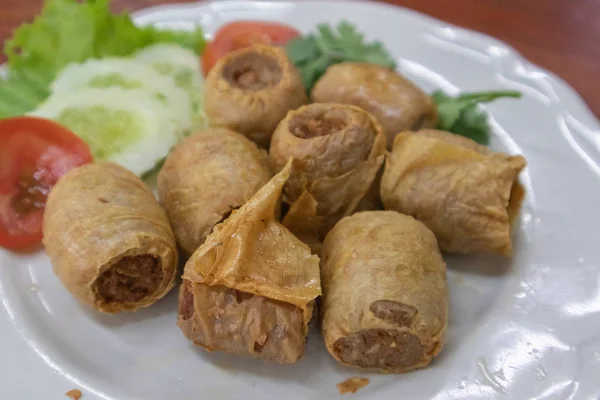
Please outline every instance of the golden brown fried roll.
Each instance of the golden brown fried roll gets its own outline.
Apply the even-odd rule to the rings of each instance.
[[[204,96],[205,111],[211,126],[223,126],[241,133],[263,146],[268,146],[271,136],[277,125],[285,116],[287,112],[307,103],[307,96],[299,73],[289,59],[283,48],[259,45],[236,51],[224,57],[211,69],[206,80]]]
[[[388,157],[381,184],[381,196],[386,208],[414,216],[435,233],[442,251],[454,253],[494,252],[505,255],[511,255],[511,228],[524,196],[524,190],[518,181],[518,173],[527,165],[524,157],[492,152],[469,139],[446,132],[425,129],[416,133],[405,132],[398,135],[395,140],[393,150]]]
[[[291,206],[283,224],[317,251],[323,238],[330,228],[341,218],[354,212],[358,209],[369,209],[378,201],[377,190],[377,174],[384,160],[385,146],[385,138],[380,125],[372,115],[357,107],[346,105],[324,103],[307,105],[289,113],[285,119],[280,123],[273,136],[270,149],[270,156],[272,164],[277,170],[282,168],[290,157],[294,157],[294,171],[285,186],[284,199]]]
[[[437,123],[437,108],[432,98],[414,84],[392,69],[373,64],[348,62],[331,66],[315,85],[311,95],[313,102],[330,102],[355,105],[372,113],[382,125],[387,138],[387,146],[391,148],[394,138],[398,132],[409,130],[417,130],[423,128],[434,128]]]
[[[177,250],[174,237],[165,214],[146,185],[137,176],[112,162],[85,165],[69,171],[50,192],[44,213],[43,242],[53,265],[54,271],[65,287],[77,300],[105,313],[116,313],[146,307],[163,297],[173,286],[177,267]]]
[[[178,324],[185,336],[196,344],[210,351],[216,350],[283,363],[292,363],[298,360],[303,353],[315,298],[320,295],[319,258],[310,254],[310,249],[275,220],[275,210],[284,184],[290,173],[290,163],[237,211],[221,224],[217,225],[204,244],[197,249],[185,266],[179,298]]]
[[[398,373],[426,366],[442,348],[447,325],[448,301],[445,265],[433,234],[421,223],[411,217],[391,211],[359,212],[341,220],[326,237],[321,255],[321,276],[323,287],[322,310],[322,331],[327,349],[332,356],[343,364],[371,370]]]
[[[225,128],[210,128],[192,135],[177,145],[167,158],[158,176],[158,191],[160,200],[167,214],[179,245],[190,256],[209,234],[214,226],[230,214],[232,210],[240,207],[265,184],[272,176],[266,152],[258,149],[256,145],[242,135]]]

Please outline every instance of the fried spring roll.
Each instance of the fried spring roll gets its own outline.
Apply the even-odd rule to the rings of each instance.
[[[264,45],[255,45],[248,48],[232,52],[218,61],[208,74],[204,87],[205,111],[211,126],[222,126],[232,129],[245,135],[262,146],[268,147],[271,136],[280,120],[284,118],[288,111],[307,103],[307,95],[299,72],[290,60],[283,48]]]
[[[436,105],[432,98],[413,83],[394,70],[375,64],[351,62],[347,62],[331,66],[315,85],[312,91],[312,100],[316,102],[326,102],[356,105],[373,114],[380,122],[387,137],[387,146],[391,148],[395,137],[398,133],[407,130],[415,130],[435,127],[438,118]]]
[[[196,250],[185,266],[179,298],[178,324],[185,336],[196,344],[209,351],[217,350],[282,363],[292,363],[298,360],[303,353],[315,298],[320,295],[319,261],[317,256],[311,255],[310,249],[275,220],[275,211],[283,186],[290,173],[291,163],[254,195],[248,202],[221,224],[217,225],[204,244]]]
[[[44,215],[43,229],[44,233],[43,242],[56,274],[64,286],[77,300],[102,312],[111,314],[146,307],[163,297],[173,287],[177,265],[177,250],[174,237],[165,214],[146,185],[134,174],[113,163],[87,164],[69,171],[50,192]]]
[[[225,128],[209,128],[187,138],[177,145],[167,158],[158,176],[158,191],[160,200],[167,214],[179,245],[189,256],[204,242],[215,225],[221,221],[235,209],[241,206],[265,184],[272,176],[266,152],[258,149],[256,145],[242,135]]]
[[[284,190],[284,200],[290,205],[290,209],[282,223],[312,247],[316,253],[325,235],[338,220],[360,209],[371,209],[378,204],[378,173],[384,160],[385,146],[385,137],[379,123],[371,114],[355,106],[335,104],[311,104],[290,112],[284,120],[280,123],[273,136],[270,149],[270,157],[275,169],[280,170],[286,164],[290,157],[294,158],[294,168]]]
[[[343,219],[330,231],[325,240],[321,256],[321,276],[323,288],[321,307],[323,335],[328,352],[342,364],[375,371],[399,373],[426,366],[442,348],[447,325],[448,301],[445,264],[442,258],[434,235],[421,223],[411,217],[392,211],[371,211],[358,213]]]
[[[512,253],[511,230],[525,194],[524,188],[518,183],[518,174],[526,165],[525,157],[493,152],[469,139],[446,132],[433,130],[424,130],[416,133],[404,132],[396,137],[393,149],[387,160],[381,184],[381,196],[386,208],[413,216],[424,223],[436,236],[442,251],[453,253],[491,252],[507,255]]]

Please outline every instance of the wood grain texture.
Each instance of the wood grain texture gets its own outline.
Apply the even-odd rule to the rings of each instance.
[[[600,36],[600,1],[596,0],[386,0],[389,2],[423,12],[437,18],[462,26],[489,34],[507,43],[515,48],[531,61],[559,75],[579,92],[597,116],[600,116],[600,80],[597,75],[600,68],[600,47],[597,43]],[[31,20],[39,11],[43,0],[0,0],[0,41],[6,39],[14,28],[23,22]],[[186,0],[113,0],[114,10],[134,10],[158,4],[180,2]],[[0,55],[0,62],[5,60]]]

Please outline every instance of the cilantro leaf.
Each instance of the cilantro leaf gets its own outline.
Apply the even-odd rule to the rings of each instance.
[[[293,40],[287,45],[286,49],[289,57],[292,62],[296,65],[302,64],[319,57],[319,49],[315,39],[314,35],[309,35],[300,40]]]
[[[305,86],[306,90],[309,91],[319,78],[319,77],[323,75],[330,64],[330,60],[327,56],[321,55],[315,60],[307,63],[304,67],[300,69],[302,78]]]
[[[480,103],[490,102],[497,99],[506,97],[513,98],[520,98],[522,93],[514,91],[490,91],[484,92],[464,93],[454,97],[448,95],[441,91],[437,91],[432,94],[433,99],[437,105],[438,111],[438,121],[437,128],[443,130],[452,132],[469,138],[481,144],[488,145],[490,138],[490,130],[487,114],[477,106]]]
[[[445,101],[438,104],[438,126],[443,127],[447,130],[450,128],[459,120],[464,109],[473,102],[467,101]]]
[[[290,59],[300,71],[307,93],[311,90],[318,79],[324,74],[328,67],[334,64],[350,61],[371,63],[385,66],[391,68],[395,68],[395,61],[380,42],[366,43],[363,34],[357,31],[355,26],[346,21],[341,21],[336,28],[326,24],[317,25],[317,33],[299,37],[287,43],[286,49]]]
[[[9,70],[6,77],[0,77],[0,118],[23,114],[31,110],[48,96],[50,83],[61,69],[70,63],[83,61],[90,58],[99,58],[107,56],[127,56],[139,49],[160,42],[176,43],[201,53],[205,43],[202,31],[198,29],[192,32],[180,32],[160,30],[153,27],[137,27],[127,13],[117,15],[110,13],[109,0],[47,0],[40,15],[32,23],[24,24],[15,31],[13,37],[4,43],[4,52],[8,59]]]

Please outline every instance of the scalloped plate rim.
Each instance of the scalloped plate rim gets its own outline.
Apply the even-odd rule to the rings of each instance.
[[[488,315],[488,321],[499,321],[506,323],[505,332],[500,332],[494,343],[500,347],[505,341],[506,349],[514,351],[520,351],[527,347],[522,343],[513,343],[509,341],[520,335],[532,335],[532,341],[539,346],[538,349],[529,347],[530,356],[540,349],[544,350],[544,346],[548,346],[549,341],[556,341],[551,343],[552,349],[556,348],[556,355],[545,358],[543,360],[554,360],[558,363],[562,364],[564,362],[565,366],[561,365],[557,369],[563,374],[558,377],[564,380],[556,387],[550,387],[555,391],[547,393],[545,392],[540,396],[544,395],[543,399],[574,398],[572,394],[579,391],[577,399],[588,396],[592,393],[599,394],[598,389],[592,386],[586,385],[585,377],[598,376],[593,374],[600,369],[600,330],[597,326],[583,320],[584,313],[575,322],[583,324],[583,328],[594,328],[589,330],[593,336],[585,340],[581,339],[577,340],[573,338],[579,338],[583,335],[578,332],[572,334],[568,339],[579,344],[577,348],[573,347],[569,348],[563,345],[560,341],[562,338],[558,333],[554,334],[546,334],[543,328],[548,327],[553,329],[562,327],[552,319],[556,315],[552,314],[546,315],[541,313],[545,310],[535,308],[538,300],[543,300],[542,305],[547,307],[552,306],[551,312],[560,313],[560,317],[563,318],[570,313],[577,315],[586,310],[584,306],[588,307],[588,313],[592,312],[596,313],[600,311],[600,298],[593,297],[593,293],[580,298],[572,295],[573,299],[573,303],[563,305],[560,307],[554,303],[554,298],[544,298],[534,295],[527,301],[530,291],[535,294],[535,290],[545,293],[545,297],[549,295],[545,292],[543,292],[540,288],[535,286],[536,284],[547,283],[558,285],[554,288],[556,292],[556,296],[560,298],[562,287],[559,285],[564,284],[570,288],[576,287],[576,283],[580,284],[583,291],[595,289],[594,282],[590,281],[590,277],[596,277],[597,273],[595,269],[585,269],[578,271],[577,270],[569,271],[559,268],[552,270],[552,266],[556,266],[547,261],[543,264],[545,258],[542,258],[541,264],[529,265],[524,270],[523,268],[515,275],[506,276],[506,282],[501,282],[500,295],[504,296],[509,295],[514,302],[515,307],[522,307],[525,311],[532,309],[541,314],[532,314],[527,318],[531,318],[531,324],[540,323],[542,324],[537,330],[528,332],[527,329],[531,329],[531,325],[518,325],[523,321],[515,319],[514,324],[512,318],[510,318],[511,314],[507,317],[502,313],[504,309],[492,315]],[[105,375],[98,374],[98,380],[92,379],[93,375],[91,375],[85,371],[75,371],[74,367],[79,364],[61,365],[64,360],[71,361],[72,352],[69,347],[65,349],[60,347],[61,342],[56,343],[52,343],[57,348],[52,348],[52,353],[43,346],[47,344],[47,340],[52,341],[53,337],[40,341],[39,337],[34,335],[38,333],[30,333],[23,330],[29,325],[22,325],[26,318],[14,315],[15,308],[27,309],[25,308],[31,304],[27,303],[21,304],[27,296],[20,292],[18,298],[15,297],[13,305],[13,298],[8,298],[15,295],[15,289],[4,283],[13,283],[10,281],[5,281],[1,279],[4,276],[8,276],[11,278],[20,277],[28,272],[21,270],[12,270],[9,268],[4,269],[4,265],[0,269],[0,297],[9,313],[8,316],[4,315],[4,311],[0,313],[0,326],[8,327],[10,323],[10,332],[3,332],[3,339],[7,342],[0,341],[0,348],[4,348],[7,344],[14,344],[17,352],[22,348],[27,347],[28,351],[16,354],[8,353],[7,359],[12,359],[18,357],[19,362],[15,366],[15,368],[11,368],[9,372],[19,378],[27,378],[27,383],[29,380],[29,376],[18,373],[19,367],[24,367],[31,368],[39,373],[33,377],[38,378],[37,385],[30,385],[31,391],[37,390],[40,393],[51,393],[55,399],[64,398],[63,393],[72,388],[76,385],[85,390],[84,398],[95,398],[112,399],[119,398],[119,400],[123,400],[136,392],[128,392],[121,388],[112,387],[105,393],[105,387],[99,386],[104,381]],[[165,12],[182,11],[192,11],[199,8],[215,5],[222,7],[228,4],[233,6],[242,4],[246,7],[254,3],[263,5],[271,3],[273,4],[304,7],[307,4],[312,3],[335,4],[354,4],[352,5],[360,4],[359,7],[368,6],[392,12],[405,14],[409,18],[416,21],[426,29],[441,28],[450,28],[462,34],[464,39],[468,42],[469,38],[472,38],[474,42],[483,42],[495,46],[499,46],[508,51],[508,56],[511,61],[515,61],[529,73],[542,74],[544,82],[550,85],[549,91],[545,92],[539,86],[531,87],[532,90],[536,90],[544,96],[550,99],[549,102],[556,108],[547,110],[548,115],[544,115],[544,118],[554,121],[558,126],[554,126],[559,133],[566,137],[570,132],[566,133],[560,125],[561,118],[568,121],[567,117],[572,116],[579,125],[577,128],[582,130],[586,136],[590,132],[595,137],[591,138],[596,140],[596,136],[600,135],[600,122],[588,107],[578,93],[561,79],[554,74],[528,61],[518,52],[510,46],[499,40],[485,34],[477,32],[450,24],[437,19],[412,10],[383,3],[369,3],[361,1],[335,0],[323,1],[315,0],[305,1],[303,5],[293,1],[248,1],[228,0],[226,1],[215,1],[177,4],[161,5],[138,11],[134,13],[137,22],[144,23],[149,21],[156,17],[160,18],[160,14]],[[451,399],[455,400],[460,399],[473,398],[475,397],[460,397],[460,388],[464,389],[466,384],[469,390],[474,390],[474,392],[464,392],[466,396],[474,395],[483,396],[478,398],[496,398],[500,399],[507,398],[520,398],[512,396],[520,396],[520,391],[504,393],[503,385],[507,383],[502,379],[507,379],[501,367],[500,370],[492,370],[493,364],[488,366],[485,357],[471,357],[469,360],[469,367],[456,372],[457,376],[456,384],[452,386],[453,382],[449,382],[450,376],[446,376],[446,385],[450,384],[450,386],[446,386],[443,391],[437,392],[435,399],[438,400],[447,399]],[[385,390],[387,392],[394,389],[396,387],[382,386],[375,383],[363,391],[359,392],[357,396],[362,397],[361,393],[371,398],[375,398]],[[273,393],[268,392],[270,383],[268,377],[273,375],[269,372],[266,379],[262,384],[267,386],[259,385],[254,389],[254,386],[247,386],[249,390],[254,390],[253,394],[259,398],[261,398],[260,392],[271,394]],[[536,385],[535,373],[542,377],[538,380],[537,385],[542,380],[546,379],[546,373],[542,366],[537,365],[534,375],[530,370],[528,376],[533,379],[526,384]],[[596,160],[600,160],[597,146],[594,150],[594,157],[589,157],[584,150],[581,152],[571,143],[573,148],[568,150],[572,153],[575,149],[580,157],[585,159],[583,155],[588,156],[592,164],[597,166]],[[432,371],[433,376],[441,372],[445,374],[448,369],[452,369],[452,364],[445,365],[441,367],[441,363],[435,363],[426,370]],[[586,246],[582,245],[577,247],[578,251],[585,250],[591,252],[593,262],[600,262],[600,256],[596,256],[595,247],[589,246],[585,241]],[[412,379],[418,380],[418,375],[409,375],[404,378],[408,383],[408,387],[404,386],[399,386],[413,391],[406,394],[408,398],[415,398],[414,397],[414,385],[409,385]],[[527,220],[526,224],[529,228],[536,223],[535,219],[537,218],[536,209],[530,213],[528,209],[527,214]],[[0,264],[5,264],[1,260],[6,260],[19,259],[20,257],[14,256],[0,249]],[[550,226],[555,226],[551,224],[557,222],[551,218],[557,217],[546,210],[540,210],[540,214],[545,218],[549,218]],[[587,368],[572,369],[576,367],[569,364],[574,362],[573,357],[578,360],[580,367],[581,359],[585,360]],[[236,387],[247,384],[248,379],[243,380],[242,376],[234,381],[231,386]],[[462,378],[466,374],[475,376],[479,376],[480,381],[468,382]],[[356,375],[363,375],[359,370],[343,370],[343,374],[347,376]],[[448,350],[445,357],[448,358],[447,353],[452,352],[456,353],[460,347],[460,353],[464,352],[464,346],[459,346],[465,343],[459,342],[458,347]],[[549,373],[548,379],[554,378],[551,374],[554,366],[545,364],[544,366]],[[544,158],[544,162],[540,164],[546,163],[554,167],[557,165],[554,160]],[[540,251],[536,243],[529,243],[524,250],[529,250],[530,244],[533,252],[533,247],[537,246],[535,251]],[[0,388],[0,394],[5,393],[4,390],[11,390],[10,386],[1,385]],[[327,390],[332,390],[336,381],[331,381],[327,385]],[[565,381],[563,375],[571,372],[571,381]],[[572,166],[574,171],[584,173],[580,166]],[[564,202],[561,198],[552,202],[548,201],[548,204],[557,204]],[[600,191],[594,191],[594,186],[588,190],[597,197]],[[266,370],[258,364],[250,364],[256,366],[260,372]],[[578,146],[581,145],[577,141],[583,137],[579,135],[573,143]],[[580,262],[577,258],[577,263],[583,264],[584,268],[586,262],[582,256]],[[546,166],[532,163],[533,168],[542,168]],[[519,330],[516,335],[512,331],[512,336],[506,333],[510,333],[510,329],[515,329]],[[157,368],[154,364],[143,365],[146,368]],[[478,355],[485,354],[486,350],[480,348]],[[597,357],[597,361],[587,359],[588,355],[591,357]],[[483,326],[475,326],[473,330],[481,330]],[[332,375],[339,375],[339,371],[334,369]],[[537,137],[532,139],[537,142],[544,142]],[[185,386],[185,380],[182,384],[184,389],[189,389],[189,385]],[[132,318],[139,323],[144,322],[138,318]],[[63,358],[59,350],[65,351],[65,357]],[[509,381],[511,377],[509,370],[506,375]],[[14,392],[9,393],[14,397],[17,392],[17,387]],[[313,346],[315,341],[309,341],[309,347]],[[56,282],[49,282],[48,286],[56,285]],[[576,282],[576,279],[583,279],[583,283]],[[590,202],[582,202],[581,204],[588,206]],[[21,262],[30,263],[27,259],[18,261]],[[553,95],[552,90],[558,93],[558,97]],[[576,217],[580,218],[581,211],[578,211]],[[38,257],[31,263],[35,264],[40,257]],[[52,357],[53,354],[58,354],[62,357]],[[230,398],[239,398],[238,393]],[[573,235],[572,239],[583,239]],[[161,309],[161,305],[157,304],[155,308]],[[564,278],[562,283],[560,279],[565,272]],[[162,301],[162,308],[165,309],[165,303]],[[0,65],[0,74],[2,73],[3,67]],[[503,348],[501,347],[496,352],[500,353]],[[526,228],[525,235],[529,235],[529,232]],[[574,259],[569,259],[571,263],[575,263]],[[478,343],[473,343],[479,347],[483,347]],[[12,350],[10,346],[6,346],[7,350]],[[438,384],[432,381],[432,387]],[[151,360],[146,363],[152,362],[156,363],[156,360]],[[591,183],[597,181],[589,178]],[[571,225],[565,224],[567,230]],[[221,368],[221,365],[215,365],[216,368]],[[600,176],[600,168],[596,173]],[[526,285],[519,289],[518,285],[522,285]],[[560,197],[560,193],[556,192],[557,197]],[[81,357],[79,352],[74,355]],[[29,343],[23,344],[23,339]],[[566,260],[560,259],[561,262],[567,262]],[[186,340],[180,338],[182,343]],[[94,367],[97,365],[92,363],[91,366]],[[524,261],[529,261],[526,256]],[[565,298],[570,301],[570,296]],[[331,364],[331,359],[326,361]],[[527,179],[529,179],[529,173],[527,173]],[[542,198],[542,204],[546,200]],[[533,202],[529,207],[533,208]],[[559,217],[558,221],[559,225],[561,221]],[[527,236],[523,239],[527,242]],[[45,391],[51,388],[51,392]],[[51,395],[48,395],[42,398],[47,398]],[[162,361],[166,363],[169,359]],[[574,117],[575,113],[579,118]],[[61,295],[68,296],[61,292]],[[493,349],[489,348],[487,350],[492,351]],[[551,249],[547,249],[553,254]],[[546,321],[547,325],[542,325]],[[213,397],[218,395],[213,393]],[[582,138],[589,139],[587,136]],[[578,256],[583,253],[577,253]],[[511,322],[514,326],[511,328]],[[549,329],[548,332],[554,332]],[[570,354],[576,351],[576,354]],[[431,376],[429,373],[425,376]],[[291,384],[298,382],[289,382]],[[224,393],[216,391],[215,393]],[[550,194],[554,195],[555,191]],[[128,330],[126,333],[131,334]],[[222,360],[221,357],[216,359]],[[593,215],[597,215],[596,211]],[[535,262],[539,262],[536,258]],[[33,292],[33,288],[29,288]],[[522,289],[522,293],[518,291]],[[102,373],[105,371],[97,371]],[[119,393],[118,397],[115,393]],[[151,398],[155,398],[153,394]],[[41,257],[41,254],[36,255]],[[576,275],[577,272],[581,275]],[[450,278],[455,278],[455,275]],[[68,306],[71,306],[70,301]],[[466,356],[469,356],[469,351]],[[173,355],[168,356],[173,358]],[[454,371],[451,375],[454,376]],[[331,384],[331,389],[328,385]],[[512,292],[513,289],[517,291]],[[16,345],[18,341],[19,346]],[[538,154],[536,158],[540,156]],[[32,273],[30,269],[29,273]],[[597,302],[591,302],[597,300]],[[33,318],[29,316],[27,318]],[[139,333],[137,330],[135,333]],[[253,398],[255,396],[249,396]],[[495,325],[499,324],[496,322]],[[539,174],[540,172],[535,172]],[[30,351],[32,349],[35,351]]]

